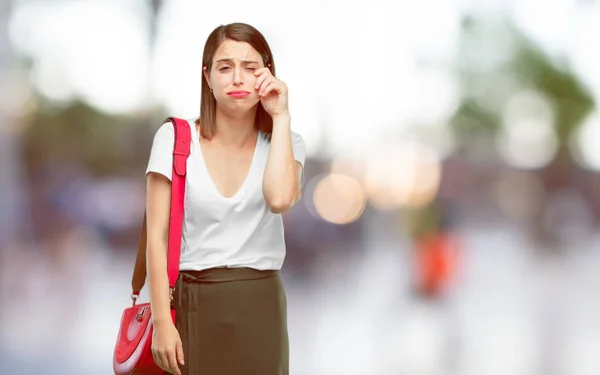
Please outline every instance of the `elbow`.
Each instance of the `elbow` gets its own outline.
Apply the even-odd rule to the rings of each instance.
[[[278,199],[271,199],[266,201],[267,205],[268,206],[270,211],[275,214],[280,214],[285,212],[290,209],[293,205],[293,199],[280,198]]]
[[[272,191],[265,191],[265,201],[268,207],[271,212],[276,214],[280,214],[285,212],[291,208],[299,201],[301,194],[299,190],[295,192],[290,192],[286,194],[277,194]]]
[[[271,212],[276,214],[280,214],[285,212],[294,206],[299,200],[301,195],[301,191],[300,187],[294,188],[292,186],[297,186],[297,183],[290,186],[275,185],[263,181],[263,193],[265,200],[265,202]]]

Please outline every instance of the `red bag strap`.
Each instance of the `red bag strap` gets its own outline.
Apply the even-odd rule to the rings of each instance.
[[[190,154],[191,136],[191,131],[189,123],[186,120],[170,117],[164,122],[169,121],[173,124],[174,128],[175,139],[173,153],[173,162],[171,192],[170,221],[167,263],[167,268],[170,290],[174,289],[179,273],[182,232],[182,228],[184,216],[184,198],[185,192],[187,159]],[[136,299],[145,283],[146,277],[146,254],[147,242],[146,219],[146,211],[143,218],[142,227],[134,269],[132,280],[132,298]]]

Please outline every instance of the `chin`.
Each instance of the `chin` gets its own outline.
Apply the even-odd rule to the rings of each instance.
[[[256,98],[237,99],[233,99],[226,97],[220,102],[221,106],[233,111],[242,110],[248,110],[256,106],[260,101]]]
[[[221,104],[220,106],[224,111],[234,116],[247,114],[246,113],[256,107],[257,102],[253,102],[247,101],[249,102],[241,103],[237,102],[231,103],[232,102]]]

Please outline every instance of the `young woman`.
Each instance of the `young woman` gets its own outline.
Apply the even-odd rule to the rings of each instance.
[[[166,268],[174,135],[173,125],[169,122],[162,125],[155,135],[147,170],[147,265],[154,330],[152,345],[154,360],[165,371],[176,374],[205,375],[288,375],[288,344],[286,298],[279,274],[286,252],[281,214],[292,207],[300,198],[306,146],[301,136],[291,131],[287,87],[275,74],[275,66],[270,48],[262,34],[249,24],[235,23],[216,28],[209,36],[204,47],[200,118],[189,120],[192,133],[191,153],[187,162],[186,190],[179,279],[171,302]],[[170,303],[176,308],[177,322],[173,324],[170,315]]]

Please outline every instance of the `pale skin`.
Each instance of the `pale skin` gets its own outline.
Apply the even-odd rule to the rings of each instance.
[[[212,68],[203,67],[203,74],[216,100],[216,133],[211,140],[200,138],[200,144],[206,165],[213,182],[223,197],[231,197],[239,190],[248,172],[257,140],[257,131],[254,124],[258,101],[274,120],[269,154],[263,177],[262,188],[266,204],[273,213],[280,214],[290,209],[301,197],[300,179],[302,172],[302,165],[294,159],[291,140],[291,118],[288,107],[288,89],[285,83],[272,75],[257,51],[247,43],[226,40],[219,47],[214,55]],[[150,172],[147,177],[147,271],[154,327],[152,350],[155,363],[164,370],[177,375],[181,374],[178,364],[184,365],[184,356],[180,337],[171,319],[168,277],[166,272],[171,186],[171,182],[165,176]],[[234,90],[248,91],[249,95],[239,98],[227,94]]]

